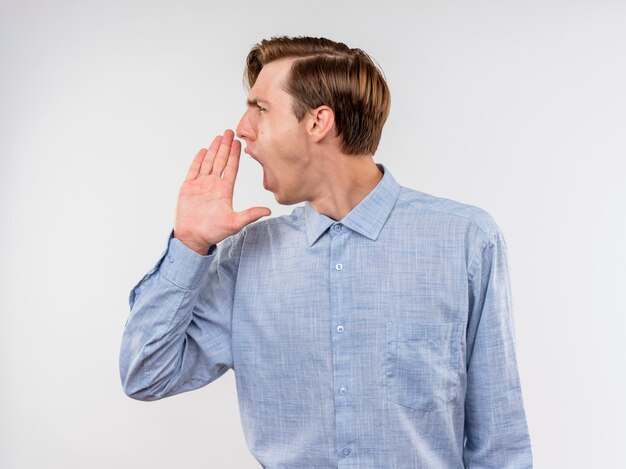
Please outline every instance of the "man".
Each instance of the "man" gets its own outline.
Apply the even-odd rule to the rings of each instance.
[[[266,468],[527,468],[533,466],[516,362],[506,244],[494,219],[482,209],[399,186],[387,167],[372,161],[390,106],[389,90],[379,70],[364,52],[326,39],[281,37],[262,41],[248,55],[246,74],[250,88],[246,110],[237,128],[237,135],[247,143],[246,152],[263,166],[263,185],[282,204],[305,202],[289,215],[256,221],[271,211],[261,206],[234,213],[231,202],[242,147],[229,129],[196,155],[179,192],[175,223],[165,253],[130,293],[131,312],[124,331],[119,367],[125,393],[139,400],[154,400],[199,388],[234,369],[245,437],[253,456]]]

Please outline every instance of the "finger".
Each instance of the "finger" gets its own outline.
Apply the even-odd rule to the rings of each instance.
[[[201,166],[203,160],[208,150],[203,148],[198,151],[198,152],[194,158],[189,168],[186,176],[185,181],[196,179],[199,173]]]
[[[271,210],[267,207],[253,207],[236,213],[239,225],[243,227],[259,219],[264,216],[268,216],[271,215]]]
[[[224,175],[223,179],[228,182],[234,186],[238,170],[240,158],[241,148],[241,142],[235,139],[231,147],[230,153],[226,167],[224,171]]]
[[[215,137],[208,149],[207,153],[202,162],[202,165],[200,170],[200,174],[210,174],[213,165],[213,161],[218,150],[222,140],[222,136],[220,135]]]
[[[234,137],[234,132],[228,128],[224,133],[219,149],[213,163],[213,167],[211,171],[211,174],[221,177],[222,173],[227,162],[230,153],[231,147]]]

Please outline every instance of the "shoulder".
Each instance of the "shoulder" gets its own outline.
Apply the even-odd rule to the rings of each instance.
[[[402,185],[396,205],[395,210],[408,216],[413,216],[450,226],[463,227],[468,231],[475,231],[478,236],[488,240],[500,233],[500,228],[492,214],[483,208],[478,206],[456,200],[423,192],[403,186]]]

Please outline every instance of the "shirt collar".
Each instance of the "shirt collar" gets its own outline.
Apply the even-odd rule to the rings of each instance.
[[[377,167],[383,172],[383,177],[370,193],[342,219],[338,222],[325,215],[319,213],[306,201],[304,208],[304,219],[307,238],[309,246],[313,245],[322,234],[334,223],[340,223],[372,240],[376,240],[386,221],[398,197],[401,187],[384,165],[377,163]]]

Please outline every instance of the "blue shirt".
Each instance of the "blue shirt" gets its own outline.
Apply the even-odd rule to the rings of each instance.
[[[309,203],[295,207],[291,214],[260,220],[211,248],[207,256],[199,255],[170,235],[164,255],[130,292],[130,312],[121,343],[120,370],[124,391],[132,398],[149,401],[200,388],[234,369],[244,436],[254,457],[267,469],[328,468],[392,469],[419,468],[532,468],[531,451],[516,362],[511,295],[505,239],[491,215],[477,207],[400,186],[385,166],[377,164],[384,176],[374,189],[339,222],[317,212]]]

